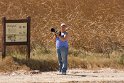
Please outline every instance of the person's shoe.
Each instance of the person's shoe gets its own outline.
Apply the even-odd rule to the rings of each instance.
[[[62,75],[66,75],[66,72],[62,72]]]

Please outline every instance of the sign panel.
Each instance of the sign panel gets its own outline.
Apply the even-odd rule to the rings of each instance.
[[[6,23],[6,42],[27,42],[27,23]]]
[[[26,45],[27,47],[27,54],[29,54],[25,57],[28,59],[30,58],[30,25],[31,19],[32,18],[28,17],[25,19],[11,20],[7,20],[6,17],[3,17],[2,19],[3,27],[3,31],[2,44],[3,42],[2,46],[3,44],[2,49],[2,58],[5,58],[6,54],[6,48],[7,46],[20,45]]]

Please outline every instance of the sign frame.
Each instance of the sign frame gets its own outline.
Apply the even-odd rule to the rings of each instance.
[[[6,54],[6,48],[7,46],[18,45],[26,45],[27,47],[27,51],[28,55],[26,57],[28,60],[30,57],[30,27],[31,19],[32,18],[28,17],[25,19],[11,20],[7,20],[6,17],[4,17],[2,18],[3,28],[3,29],[2,44],[3,42],[2,46],[3,44],[2,49],[2,58],[5,58]],[[26,36],[27,40],[28,41],[23,42],[25,41],[21,42],[7,42],[6,39],[6,29],[7,31],[6,27],[7,29],[6,24],[8,23],[27,23],[27,38]]]

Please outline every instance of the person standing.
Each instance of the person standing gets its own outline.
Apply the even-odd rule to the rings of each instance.
[[[54,36],[54,40],[56,43],[56,48],[58,60],[59,66],[59,72],[60,72],[64,75],[66,75],[66,73],[68,65],[68,32],[67,34],[66,29],[67,27],[65,23],[62,23],[61,25],[61,29],[59,34],[54,33],[56,34]]]

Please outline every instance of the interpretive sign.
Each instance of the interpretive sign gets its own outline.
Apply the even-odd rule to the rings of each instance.
[[[27,23],[6,23],[6,42],[27,42]]]
[[[15,45],[27,45],[28,50],[28,54],[27,58],[30,58],[30,21],[31,21],[30,17],[27,17],[27,19],[11,20],[6,20],[5,16],[2,20],[3,20],[3,52],[2,56],[4,59],[6,52],[6,46]]]

